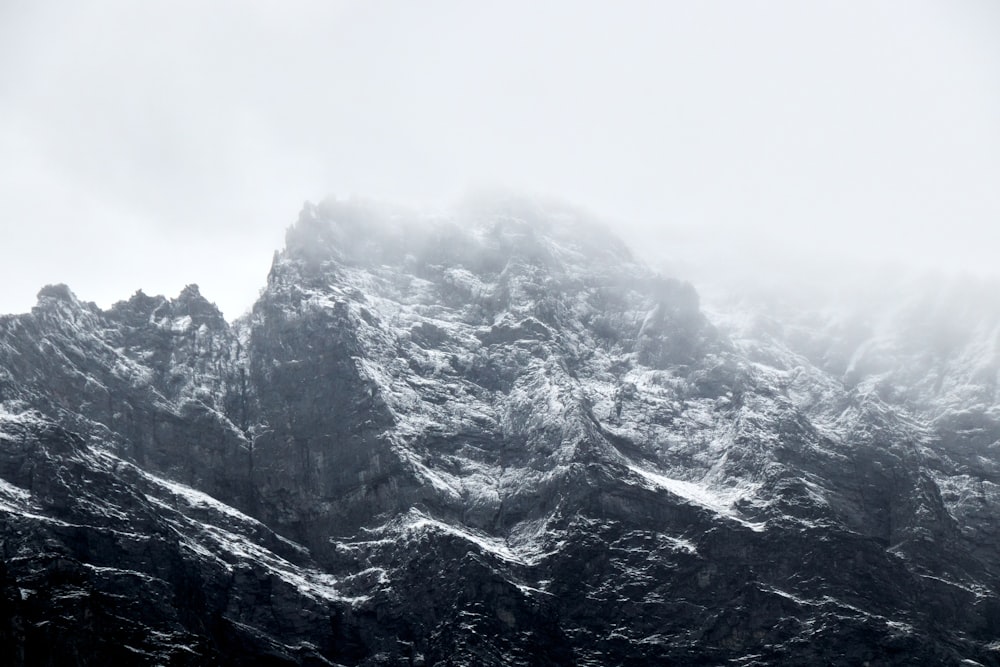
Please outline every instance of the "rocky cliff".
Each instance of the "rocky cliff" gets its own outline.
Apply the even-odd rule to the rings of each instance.
[[[607,231],[572,210],[509,202],[423,219],[354,203],[330,201],[303,209],[251,312],[230,324],[192,285],[173,300],[138,293],[106,310],[78,300],[66,286],[46,286],[31,313],[0,318],[0,579],[0,651],[5,664],[543,665],[682,664],[1000,664],[1000,410],[994,337],[923,339],[918,332],[902,347],[873,337],[763,318],[707,318],[691,285],[653,274]],[[925,350],[937,364],[933,378],[914,369]]]

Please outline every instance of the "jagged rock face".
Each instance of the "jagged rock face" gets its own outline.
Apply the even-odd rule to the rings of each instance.
[[[176,301],[147,297],[140,293],[102,313],[95,305],[79,302],[64,286],[43,288],[37,305],[29,315],[1,318],[3,363],[0,367],[0,396],[17,411],[30,407],[84,434],[103,441],[131,459],[225,498],[242,508],[250,502],[248,447],[244,433],[223,414],[223,406],[234,391],[234,373],[239,354],[238,343],[216,308],[199,296],[196,287],[188,287]]]
[[[825,341],[727,325],[720,332],[702,313],[693,287],[657,276],[636,262],[619,241],[572,212],[509,204],[424,221],[353,204],[330,202],[305,208],[251,313],[229,325],[193,285],[174,300],[137,294],[105,311],[78,301],[65,286],[45,287],[32,314],[0,318],[0,524],[4,542],[0,635],[8,664],[426,664],[474,665],[743,664],[997,664],[1000,631],[996,400],[984,390],[973,414],[938,409],[930,394],[886,393],[839,368]]]

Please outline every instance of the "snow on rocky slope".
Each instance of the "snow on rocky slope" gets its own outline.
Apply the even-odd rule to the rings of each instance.
[[[64,285],[44,288],[32,313],[0,318],[0,528],[4,536],[4,601],[0,609],[0,634],[11,665],[63,660],[94,664],[127,655],[134,664],[632,664],[884,664],[999,663],[1000,606],[998,602],[996,332],[933,343],[939,381],[908,366],[876,337],[862,337],[844,363],[845,340],[818,326],[808,338],[787,333],[803,322],[703,313],[693,286],[653,274],[605,229],[570,209],[507,200],[433,219],[348,201],[305,206],[250,313],[230,324],[191,286],[174,300],[137,294],[105,311],[77,299]],[[918,339],[905,349],[922,355]]]

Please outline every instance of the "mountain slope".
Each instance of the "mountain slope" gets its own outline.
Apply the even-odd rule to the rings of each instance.
[[[940,400],[903,401],[814,358],[785,335],[707,318],[691,285],[654,275],[605,229],[566,209],[510,201],[422,220],[356,203],[330,201],[302,210],[252,312],[230,325],[192,286],[173,301],[140,293],[104,312],[60,286],[44,288],[33,313],[0,319],[0,377],[5,601],[0,620],[13,664],[96,663],[122,656],[143,664],[236,664],[251,659],[279,664],[582,664],[671,663],[998,664],[1000,617],[996,515],[997,422],[943,421]],[[994,414],[996,401],[986,397],[978,414]]]

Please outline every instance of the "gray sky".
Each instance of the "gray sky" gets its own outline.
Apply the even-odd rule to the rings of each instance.
[[[562,197],[614,222],[634,245],[675,253],[695,241],[867,258],[903,259],[922,265],[996,273],[1000,246],[1000,4],[991,0],[600,2],[333,2],[0,0],[0,312],[26,311],[43,283],[67,282],[81,298],[106,306],[138,289],[173,296],[192,281],[232,319],[248,307],[263,285],[271,256],[304,200],[352,194],[419,205],[448,203],[470,188],[500,186]]]

